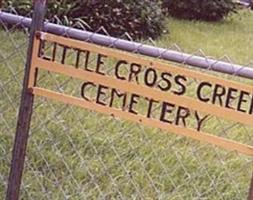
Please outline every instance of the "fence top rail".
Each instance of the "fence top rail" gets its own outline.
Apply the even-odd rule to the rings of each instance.
[[[129,52],[133,52],[152,57],[162,59],[179,63],[183,63],[191,66],[210,70],[251,79],[253,78],[253,69],[249,67],[208,58],[189,54],[168,49],[156,47],[132,41],[130,41],[113,37],[70,27],[47,22],[44,25],[44,31],[55,34],[60,35],[66,35],[71,38],[79,40],[91,42],[99,45],[112,47]],[[29,28],[31,25],[31,18],[26,17],[0,11],[0,22],[23,27]]]

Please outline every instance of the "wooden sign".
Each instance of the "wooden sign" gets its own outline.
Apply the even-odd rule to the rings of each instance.
[[[172,66],[157,59],[152,59],[132,53],[128,53],[110,48],[96,45],[86,42],[71,39],[43,32],[38,32],[34,40],[32,60],[32,66],[29,77],[29,91],[33,94],[62,102],[68,104],[79,106],[83,108],[157,128],[219,146],[226,149],[249,155],[253,155],[253,147],[226,138],[220,137],[214,133],[207,133],[202,130],[205,123],[209,118],[213,116],[221,118],[225,120],[251,125],[253,120],[253,87],[248,85],[228,80],[183,67],[177,66]],[[74,96],[40,87],[36,85],[36,76],[39,70],[45,70],[53,73],[60,74],[84,81],[80,86],[80,96]],[[46,55],[39,51],[41,45],[46,45],[48,42],[53,48],[50,54]],[[74,53],[74,64],[66,64],[66,56],[70,50]],[[61,48],[61,58],[57,62],[57,48]]]

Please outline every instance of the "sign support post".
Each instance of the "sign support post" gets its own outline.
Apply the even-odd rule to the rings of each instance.
[[[252,177],[249,190],[248,199],[249,200],[253,200],[253,174]]]
[[[30,125],[34,99],[34,95],[28,92],[28,83],[31,66],[33,48],[33,44],[34,38],[36,31],[42,30],[46,8],[46,0],[34,0],[33,3],[34,10],[33,15],[32,23],[31,27],[30,32],[29,44],[27,52],[27,57],[24,77],[23,84],[21,99],[17,124],[15,138],[12,155],[11,167],[9,175],[8,185],[6,197],[6,200],[18,200],[19,196],[24,166],[26,151]]]

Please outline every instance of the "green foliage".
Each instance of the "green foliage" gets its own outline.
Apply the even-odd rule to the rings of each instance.
[[[169,14],[175,17],[184,19],[197,20],[212,21],[216,21],[224,19],[230,12],[235,12],[236,10],[236,4],[232,1],[234,0],[204,0],[206,1],[200,0],[164,0],[163,5],[167,10]]]
[[[69,0],[58,0],[54,1],[48,1],[48,7],[47,16],[50,20],[56,16],[62,21],[68,19],[68,22],[74,22],[77,18],[81,19],[89,25],[93,31],[98,29],[103,26],[111,36],[121,36],[126,32],[133,38],[145,38],[150,37],[154,38],[160,35],[163,31],[163,25],[164,17],[162,11],[161,4],[159,0],[154,1],[150,0],[105,0],[77,0],[73,1]],[[31,11],[31,1],[25,0],[11,0],[5,3],[5,7],[11,6],[15,8],[19,14],[25,15]]]
[[[16,11],[21,15],[26,15],[30,13],[31,12],[32,4],[31,6],[32,2],[33,1],[27,0],[6,0],[8,1],[3,1],[2,7],[4,10],[4,11],[8,10],[6,11],[13,11],[13,7],[15,11]]]

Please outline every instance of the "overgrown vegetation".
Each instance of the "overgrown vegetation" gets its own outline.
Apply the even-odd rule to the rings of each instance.
[[[236,4],[232,1],[234,0],[204,0],[206,1],[200,0],[164,0],[163,5],[171,16],[183,19],[198,20],[212,21],[216,21],[224,19],[229,13],[237,11],[236,10]]]
[[[57,0],[55,1],[48,1],[48,5],[47,18],[58,22],[60,21],[68,25],[78,22],[82,22],[86,29],[92,31],[96,31],[103,27],[110,36],[120,37],[126,33],[127,33],[134,39],[144,39],[149,37],[156,38],[164,32],[166,32],[164,26],[164,15],[168,14],[174,17],[183,19],[213,21],[222,20],[231,13],[236,12],[236,4],[231,0],[210,0],[206,1],[198,0],[140,0],[83,0],[85,1],[79,0]],[[5,1],[3,7],[6,9],[14,8],[20,15],[26,15],[31,12],[32,9],[31,0],[8,0],[10,1]]]
[[[56,17],[62,21],[73,23],[76,19],[84,21],[89,26],[92,31],[95,31],[102,27],[112,36],[121,36],[127,32],[133,39],[146,38],[150,37],[155,38],[163,32],[164,15],[163,15],[160,1],[144,0],[141,1],[137,0],[106,0],[108,1],[100,0],[77,0],[73,1],[69,0],[58,0],[56,1],[48,1],[48,5],[47,18],[52,19]],[[31,0],[13,0],[5,3],[5,8],[12,7],[20,14],[25,15],[31,11]]]

